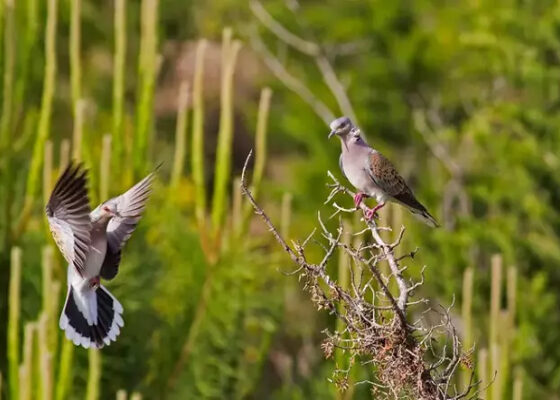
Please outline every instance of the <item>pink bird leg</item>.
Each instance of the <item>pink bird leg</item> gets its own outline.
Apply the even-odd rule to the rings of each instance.
[[[354,196],[354,201],[356,209],[358,209],[362,201],[365,196],[365,194],[361,192],[357,192]]]
[[[378,210],[382,208],[385,204],[385,202],[377,204],[373,209],[367,209],[365,212],[365,216],[366,220],[370,220],[373,218],[377,218],[379,217],[377,213]]]
[[[97,289],[100,285],[100,280],[99,276],[95,277],[94,277],[89,280],[89,284],[92,289]]]

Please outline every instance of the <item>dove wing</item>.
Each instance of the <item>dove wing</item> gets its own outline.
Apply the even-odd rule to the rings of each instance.
[[[418,211],[425,212],[426,208],[416,199],[413,193],[391,162],[379,152],[373,151],[368,155],[366,169],[372,179],[375,183],[379,187],[390,196],[407,206]]]
[[[91,227],[89,214],[90,214],[89,200],[87,192],[87,172],[81,164],[76,165],[70,163],[58,180],[46,206],[46,213],[50,230],[56,243],[67,262],[73,265],[82,277],[85,267],[84,263],[90,246],[90,233]]]
[[[112,279],[117,275],[121,257],[121,252],[124,245],[135,229],[144,211],[147,200],[151,191],[151,185],[155,173],[151,173],[122,195],[108,201],[116,204],[116,210],[119,215],[112,218],[107,227],[107,250],[100,274],[103,279]]]

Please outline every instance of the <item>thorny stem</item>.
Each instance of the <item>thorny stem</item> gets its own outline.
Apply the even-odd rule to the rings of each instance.
[[[358,237],[370,232],[373,241],[352,246],[341,241],[343,231],[341,220],[335,233],[330,232],[318,214],[321,235],[328,243],[322,243],[313,239],[316,229],[301,243],[295,242],[290,246],[252,195],[246,179],[247,166],[252,155],[252,150],[246,159],[241,176],[241,191],[272,234],[297,267],[290,275],[299,274],[318,309],[325,309],[345,324],[339,332],[327,333],[327,338],[321,346],[327,358],[331,357],[335,348],[341,349],[351,360],[350,366],[359,360],[361,365],[375,365],[376,380],[369,382],[374,398],[400,398],[405,393],[413,398],[430,400],[476,398],[479,382],[475,382],[473,373],[468,387],[460,393],[452,383],[459,365],[465,358],[459,338],[451,322],[450,307],[438,312],[441,318],[439,324],[425,327],[421,325],[424,317],[431,309],[424,311],[417,322],[407,323],[408,306],[427,303],[427,299],[409,300],[413,292],[424,283],[424,267],[417,282],[405,280],[406,266],[401,266],[399,262],[408,257],[413,257],[417,249],[397,258],[394,251],[401,243],[404,233],[404,226],[393,243],[382,240],[380,232],[389,228],[378,226],[376,222],[364,219],[367,228],[353,235]],[[345,252],[354,260],[356,271],[352,270],[352,286],[345,289],[328,274],[326,266],[337,250]],[[331,191],[326,202],[333,205],[336,214],[357,211],[338,206],[333,200],[337,194],[354,195],[329,172]],[[335,369],[331,381],[341,389],[348,388],[350,369]],[[318,264],[307,259],[305,249],[311,243],[319,244],[325,252]],[[386,276],[377,265],[385,260],[390,270]],[[391,278],[395,279],[397,286],[394,295],[388,285]],[[443,336],[443,346],[435,347]],[[367,207],[363,203],[359,206],[365,212]],[[364,271],[369,271],[372,277],[364,276]],[[355,280],[355,272],[360,277]]]

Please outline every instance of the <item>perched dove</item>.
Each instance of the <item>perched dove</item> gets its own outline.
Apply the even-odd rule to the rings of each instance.
[[[346,117],[341,117],[331,122],[329,138],[336,134],[341,139],[342,151],[339,161],[340,166],[345,176],[358,191],[354,198],[355,204],[358,208],[364,197],[375,197],[378,204],[372,209],[367,209],[366,218],[370,219],[376,215],[376,211],[383,207],[387,201],[393,201],[405,206],[416,216],[432,227],[436,227],[439,225],[423,205],[415,198],[414,194],[389,160],[376,150],[370,147],[362,136],[360,130],[354,126],[351,120]]]
[[[70,163],[56,183],[46,208],[46,212],[51,232],[59,248],[69,265],[67,274],[68,290],[66,301],[58,324],[68,339],[85,348],[100,348],[116,340],[124,323],[122,316],[123,308],[116,298],[100,283],[100,277],[109,280],[116,276],[120,261],[122,248],[133,232],[144,211],[154,173],[150,174],[122,195],[106,201],[91,211],[87,191],[87,171],[80,165]]]

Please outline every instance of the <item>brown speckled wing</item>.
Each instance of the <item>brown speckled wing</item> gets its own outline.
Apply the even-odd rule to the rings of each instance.
[[[410,207],[419,211],[426,211],[426,209],[416,198],[404,180],[399,174],[391,162],[379,152],[374,151],[369,155],[367,169],[371,177],[378,186],[390,196],[394,198],[398,201]]]

